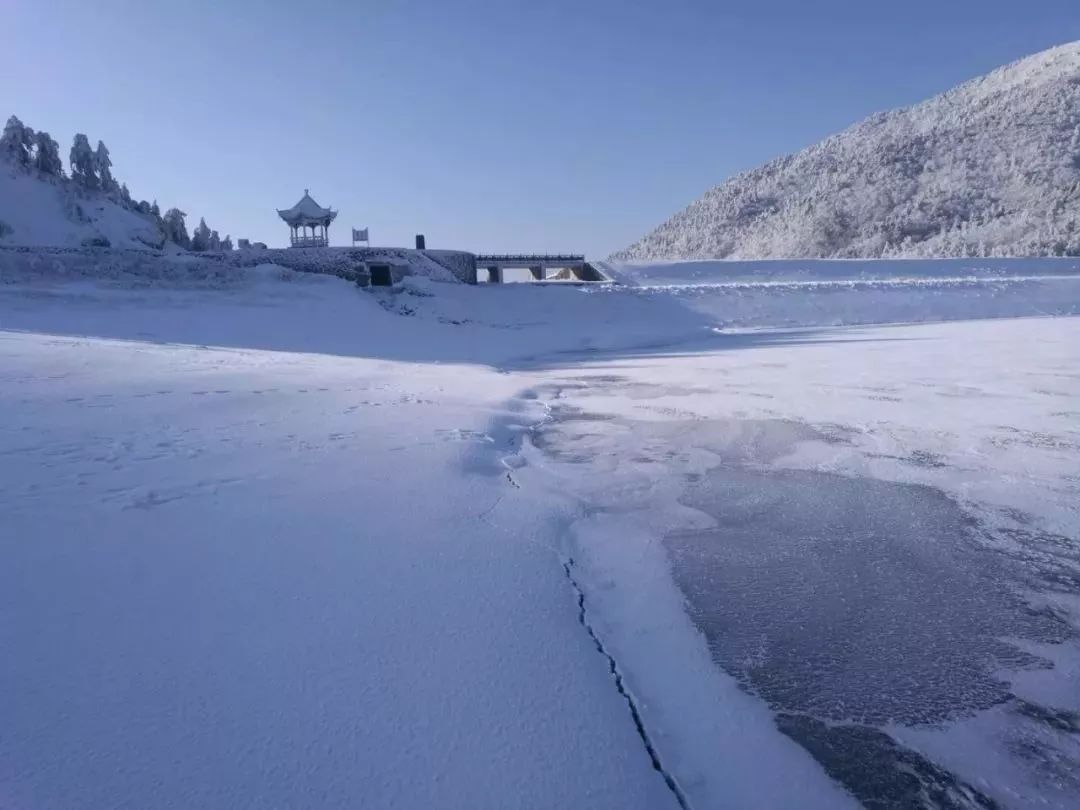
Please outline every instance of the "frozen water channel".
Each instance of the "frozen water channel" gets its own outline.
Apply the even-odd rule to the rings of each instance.
[[[692,728],[685,713],[718,709],[697,668],[678,663],[701,646],[726,678],[773,712],[773,723],[864,805],[878,807],[1074,806],[1080,791],[1080,680],[1076,662],[1080,565],[1080,373],[1076,373],[1077,321],[1065,319],[963,324],[793,335],[784,343],[744,336],[697,351],[594,360],[588,372],[553,373],[538,394],[549,401],[551,418],[533,437],[540,479],[579,498],[583,512],[570,541],[595,615],[658,728]],[[727,715],[711,729],[699,721],[696,740],[670,739],[660,745],[708,807],[711,780],[724,771],[721,748]],[[677,600],[665,599],[646,566],[663,567],[677,588]],[[680,651],[657,639],[682,627],[686,643]]]

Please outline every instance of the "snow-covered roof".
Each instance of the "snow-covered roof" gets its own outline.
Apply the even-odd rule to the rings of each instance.
[[[337,212],[329,208],[324,208],[314,201],[306,188],[303,197],[291,208],[278,211],[279,216],[289,224],[308,222],[326,222],[331,221],[337,216]]]

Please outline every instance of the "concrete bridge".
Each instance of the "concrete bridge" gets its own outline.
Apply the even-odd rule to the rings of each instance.
[[[550,278],[548,270],[565,271],[560,278],[592,282],[607,281],[606,277],[585,260],[584,255],[570,254],[482,254],[476,256],[477,273],[487,270],[487,283],[502,283],[504,269],[528,269],[535,281],[544,281]]]

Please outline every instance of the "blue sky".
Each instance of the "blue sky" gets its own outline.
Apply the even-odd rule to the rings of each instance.
[[[780,2],[421,0],[162,2],[1,0],[0,63],[8,111],[57,138],[65,156],[76,130],[104,140],[113,154],[114,172],[139,197],[157,197],[163,208],[175,205],[223,232],[282,245],[289,233],[273,209],[291,206],[307,187],[320,203],[340,209],[331,241],[347,244],[350,226],[370,226],[374,244],[411,244],[413,233],[425,232],[429,245],[484,251],[580,250],[599,257],[622,247],[729,175],[814,142],[876,111],[915,102],[1011,60],[1080,37],[1080,4],[1073,0],[911,0],[901,3],[784,0]]]

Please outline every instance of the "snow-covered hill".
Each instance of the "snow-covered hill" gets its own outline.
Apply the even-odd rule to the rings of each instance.
[[[797,154],[783,157],[724,182],[614,258],[624,260],[711,258],[753,259],[757,258],[1080,255],[1080,41],[1032,55],[913,107],[878,114]]]
[[[165,236],[152,218],[125,208],[103,193],[80,189],[69,180],[49,176],[33,170],[29,171],[0,160],[0,246],[44,246],[55,247],[110,246],[114,248],[162,248]]]

